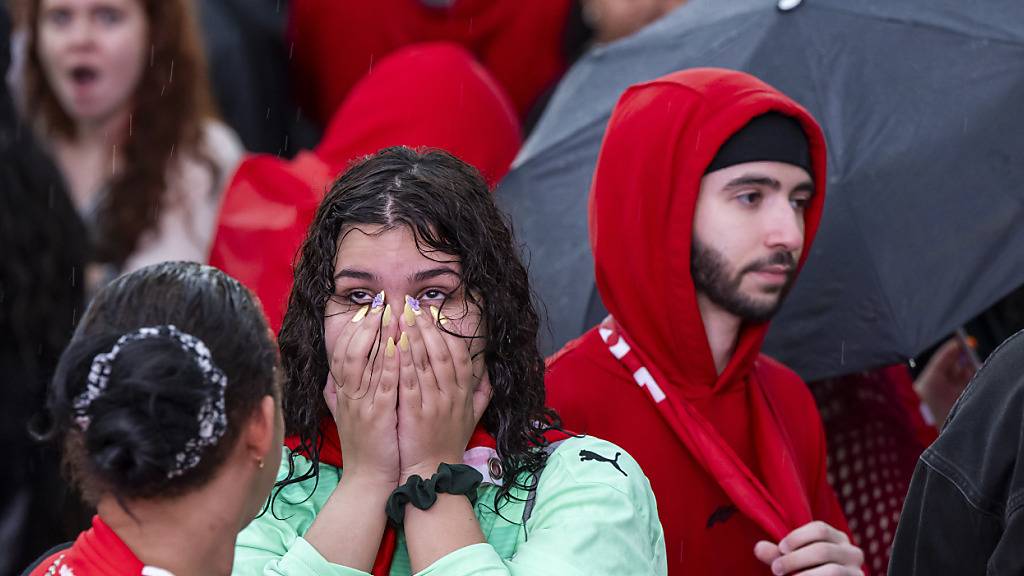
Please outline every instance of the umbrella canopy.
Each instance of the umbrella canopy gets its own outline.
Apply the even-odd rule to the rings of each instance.
[[[595,294],[586,215],[590,181],[606,122],[618,97],[627,86],[677,70],[705,65],[747,71],[775,86],[808,108],[823,125],[829,145],[829,194],[820,232],[804,270],[771,328],[765,350],[812,380],[897,362],[917,354],[1024,282],[1024,158],[1024,115],[1013,113],[1024,97],[1024,5],[1017,0],[860,0],[806,0],[802,2],[767,0],[693,0],[636,35],[590,52],[569,71],[498,193],[525,245],[534,285],[545,304],[551,331],[548,352],[598,322],[602,310]]]

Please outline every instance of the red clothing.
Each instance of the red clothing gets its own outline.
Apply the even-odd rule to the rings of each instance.
[[[93,519],[93,525],[89,530],[82,532],[70,548],[56,552],[42,562],[31,572],[31,576],[45,576],[51,574],[82,576],[139,576],[145,566],[132,552],[124,542],[96,515]]]
[[[568,65],[561,50],[571,0],[456,0],[451,8],[431,8],[422,0],[293,0],[291,4],[290,37],[295,84],[300,103],[319,122],[326,123],[358,80],[391,52],[403,46],[420,42],[447,41],[457,43],[473,53],[496,78],[510,96],[520,117],[525,116],[540,94],[554,83]]]
[[[701,178],[722,143],[752,119],[771,110],[794,117],[803,125],[809,141],[816,192],[805,211],[805,258],[817,229],[825,195],[825,143],[819,127],[805,110],[769,86],[746,74],[714,69],[698,69],[673,74],[626,90],[612,114],[595,171],[590,207],[591,238],[598,290],[638,361],[649,369],[665,398],[656,404],[655,397],[611,351],[596,328],[569,344],[549,361],[548,403],[560,413],[567,427],[618,443],[638,460],[652,483],[666,537],[669,574],[767,574],[769,569],[752,555],[757,540],[777,541],[790,531],[816,518],[845,530],[846,522],[826,478],[825,439],[815,404],[805,385],[792,371],[759,353],[768,324],[744,324],[729,365],[719,376],[709,348],[690,272],[692,225]]]
[[[393,145],[424,146],[445,149],[477,168],[492,186],[506,173],[521,144],[521,133],[510,102],[486,70],[459,46],[440,43],[406,47],[382,61],[359,83],[336,115],[316,151],[301,153],[290,163],[268,155],[251,156],[242,163],[225,193],[209,262],[243,282],[260,298],[273,331],[279,331],[293,277],[293,260],[330,182],[354,159]]]

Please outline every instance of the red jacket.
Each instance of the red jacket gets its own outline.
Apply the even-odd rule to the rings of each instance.
[[[660,403],[611,352],[596,327],[568,345],[548,362],[548,403],[560,413],[567,428],[598,436],[619,444],[637,459],[652,482],[665,532],[670,574],[767,574],[771,572],[752,555],[755,543],[762,539],[776,541],[798,526],[819,518],[845,531],[847,525],[826,478],[826,447],[821,423],[812,397],[795,372],[759,353],[768,324],[744,324],[731,360],[721,375],[717,373],[700,315],[690,271],[692,224],[701,177],[722,144],[754,117],[773,110],[795,117],[805,128],[810,144],[816,193],[805,213],[805,259],[816,231],[824,202],[826,153],[822,131],[805,110],[769,86],[746,74],[714,69],[698,69],[674,74],[628,89],[615,107],[603,142],[593,182],[590,209],[591,238],[598,290],[640,363],[649,369],[665,397]]]
[[[320,123],[326,123],[358,80],[390,53],[403,46],[420,42],[447,41],[459,44],[475,55],[508,92],[520,116],[525,116],[539,95],[554,83],[567,66],[561,48],[571,0],[456,0],[450,8],[431,8],[421,0],[293,0],[291,4],[290,36],[295,83],[300,102]]]
[[[302,152],[291,162],[267,155],[250,156],[241,164],[224,194],[209,262],[240,280],[260,298],[274,333],[280,328],[293,278],[293,261],[327,187],[356,158],[396,145],[436,147],[446,150],[477,168],[492,186],[505,175],[521,144],[520,127],[507,97],[490,75],[469,53],[454,44],[438,43],[407,47],[382,60],[355,88],[332,121],[315,152]]]

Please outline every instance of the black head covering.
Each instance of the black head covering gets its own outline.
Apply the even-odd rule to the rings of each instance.
[[[756,117],[729,138],[722,146],[706,170],[705,174],[742,163],[765,161],[783,162],[803,168],[810,173],[811,167],[809,145],[805,132],[796,119],[776,112],[771,112]]]

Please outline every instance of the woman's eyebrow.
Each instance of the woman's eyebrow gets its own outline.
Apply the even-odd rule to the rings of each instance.
[[[344,268],[336,273],[334,276],[334,281],[343,278],[350,278],[360,280],[368,281],[372,282],[377,280],[377,278],[374,274],[360,270],[348,268]]]
[[[453,269],[449,267],[439,267],[420,271],[408,277],[411,283],[419,283],[442,276],[451,275],[459,277],[459,274]]]

